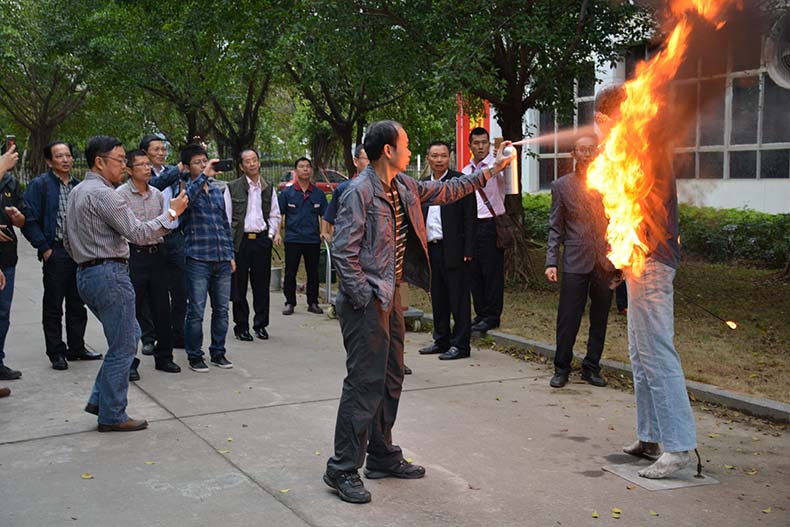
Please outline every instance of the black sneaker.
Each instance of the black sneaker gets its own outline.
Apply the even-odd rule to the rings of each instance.
[[[19,379],[22,375],[21,371],[14,370],[4,365],[0,365],[0,380],[14,380]]]
[[[223,355],[218,357],[211,359],[211,363],[216,366],[224,369],[228,369],[233,368],[233,363],[227,359]]]
[[[418,479],[424,477],[425,473],[425,468],[419,465],[415,465],[403,459],[402,459],[398,465],[393,468],[387,469],[372,468],[366,467],[364,471],[366,478],[371,479],[380,479],[390,477],[405,479]]]
[[[209,371],[208,367],[202,358],[197,359],[189,359],[189,368],[196,372],[204,373]]]
[[[341,472],[331,475],[327,471],[323,476],[323,481],[330,487],[336,490],[341,500],[351,503],[357,503],[359,504],[371,502],[371,494],[365,487],[357,471],[352,472]]]

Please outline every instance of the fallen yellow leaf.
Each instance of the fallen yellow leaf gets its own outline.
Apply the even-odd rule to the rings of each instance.
[[[321,452],[319,451],[315,451],[315,455],[318,456],[320,456]]]
[[[757,474],[759,472],[755,469],[750,469],[743,472],[745,472],[745,474],[752,476]]]
[[[405,458],[405,460],[409,463],[413,463],[413,459],[411,458]]]
[[[231,451],[230,450],[224,449],[220,449],[216,452],[223,454],[227,454]]]
[[[617,514],[621,514],[622,512],[623,511],[619,508],[612,508],[612,513]]]
[[[767,508],[760,511],[767,514],[772,512],[771,506]]]
[[[599,518],[599,513],[597,511],[593,511],[592,514],[592,518]]]
[[[496,397],[496,400],[499,401],[502,399],[500,397]]]
[[[620,513],[612,513],[612,517],[615,519],[620,519],[621,515]]]
[[[720,437],[720,434],[716,433],[711,433],[707,435],[709,436],[707,437],[712,438],[716,438]]]
[[[233,442],[233,438],[232,437],[228,437],[227,440],[227,442]]]
[[[725,469],[730,470],[734,469],[735,468],[734,466],[729,464],[725,464],[724,467]]]
[[[81,476],[81,478],[86,480],[90,479],[94,479],[94,477],[92,474],[88,473],[83,473]]]
[[[283,493],[288,493],[290,489],[288,488],[284,488],[286,489],[280,489],[280,491],[278,492],[285,494]]]
[[[144,463],[147,465],[153,465],[157,463],[154,461],[145,461]]]
[[[636,488],[636,486],[634,485],[627,485],[626,488],[628,490],[632,490]]]
[[[760,438],[756,436],[752,436],[751,439],[753,441],[759,441],[760,439]]]
[[[655,517],[659,516],[659,513],[656,512],[651,510],[650,512],[649,510],[649,513],[650,515]]]

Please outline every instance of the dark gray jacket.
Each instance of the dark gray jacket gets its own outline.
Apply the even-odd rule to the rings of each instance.
[[[362,309],[375,295],[380,299],[383,309],[388,309],[393,299],[395,288],[395,223],[394,210],[387,193],[371,165],[349,184],[340,201],[332,247],[332,256],[339,280],[339,289],[349,300],[355,309]],[[403,266],[403,280],[427,291],[430,286],[430,266],[428,257],[425,227],[421,205],[442,205],[456,201],[484,186],[488,178],[479,170],[473,174],[454,178],[446,182],[432,181],[418,181],[400,172],[394,180],[409,222],[409,228]]]
[[[559,245],[563,244],[563,272],[585,274],[592,272],[597,263],[603,270],[612,266],[606,264],[606,254],[608,247],[605,237],[607,222],[600,194],[595,191],[587,189],[585,182],[574,173],[570,173],[553,182],[551,186],[552,200],[546,260],[546,267],[557,267],[559,259]]]

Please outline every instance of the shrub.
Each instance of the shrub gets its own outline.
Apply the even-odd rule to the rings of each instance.
[[[679,208],[681,243],[683,252],[710,262],[733,262],[738,261],[762,267],[781,268],[785,265],[790,255],[790,214],[768,214],[746,209],[717,209],[709,207],[698,207],[681,204]],[[525,194],[522,198],[525,220],[525,233],[528,239],[545,242],[547,238],[551,200],[551,194],[546,193],[534,195]]]

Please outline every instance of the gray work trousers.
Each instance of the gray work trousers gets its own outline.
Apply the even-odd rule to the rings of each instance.
[[[331,473],[355,471],[362,467],[367,452],[367,467],[373,469],[388,469],[396,467],[403,459],[401,448],[392,444],[392,428],[395,423],[404,376],[404,336],[405,328],[399,290],[396,286],[393,302],[387,310],[383,310],[380,300],[374,295],[366,307],[356,310],[343,294],[339,293],[336,299],[336,309],[347,354],[346,364],[347,372],[339,405],[335,431],[335,455],[328,460],[327,472]]]

